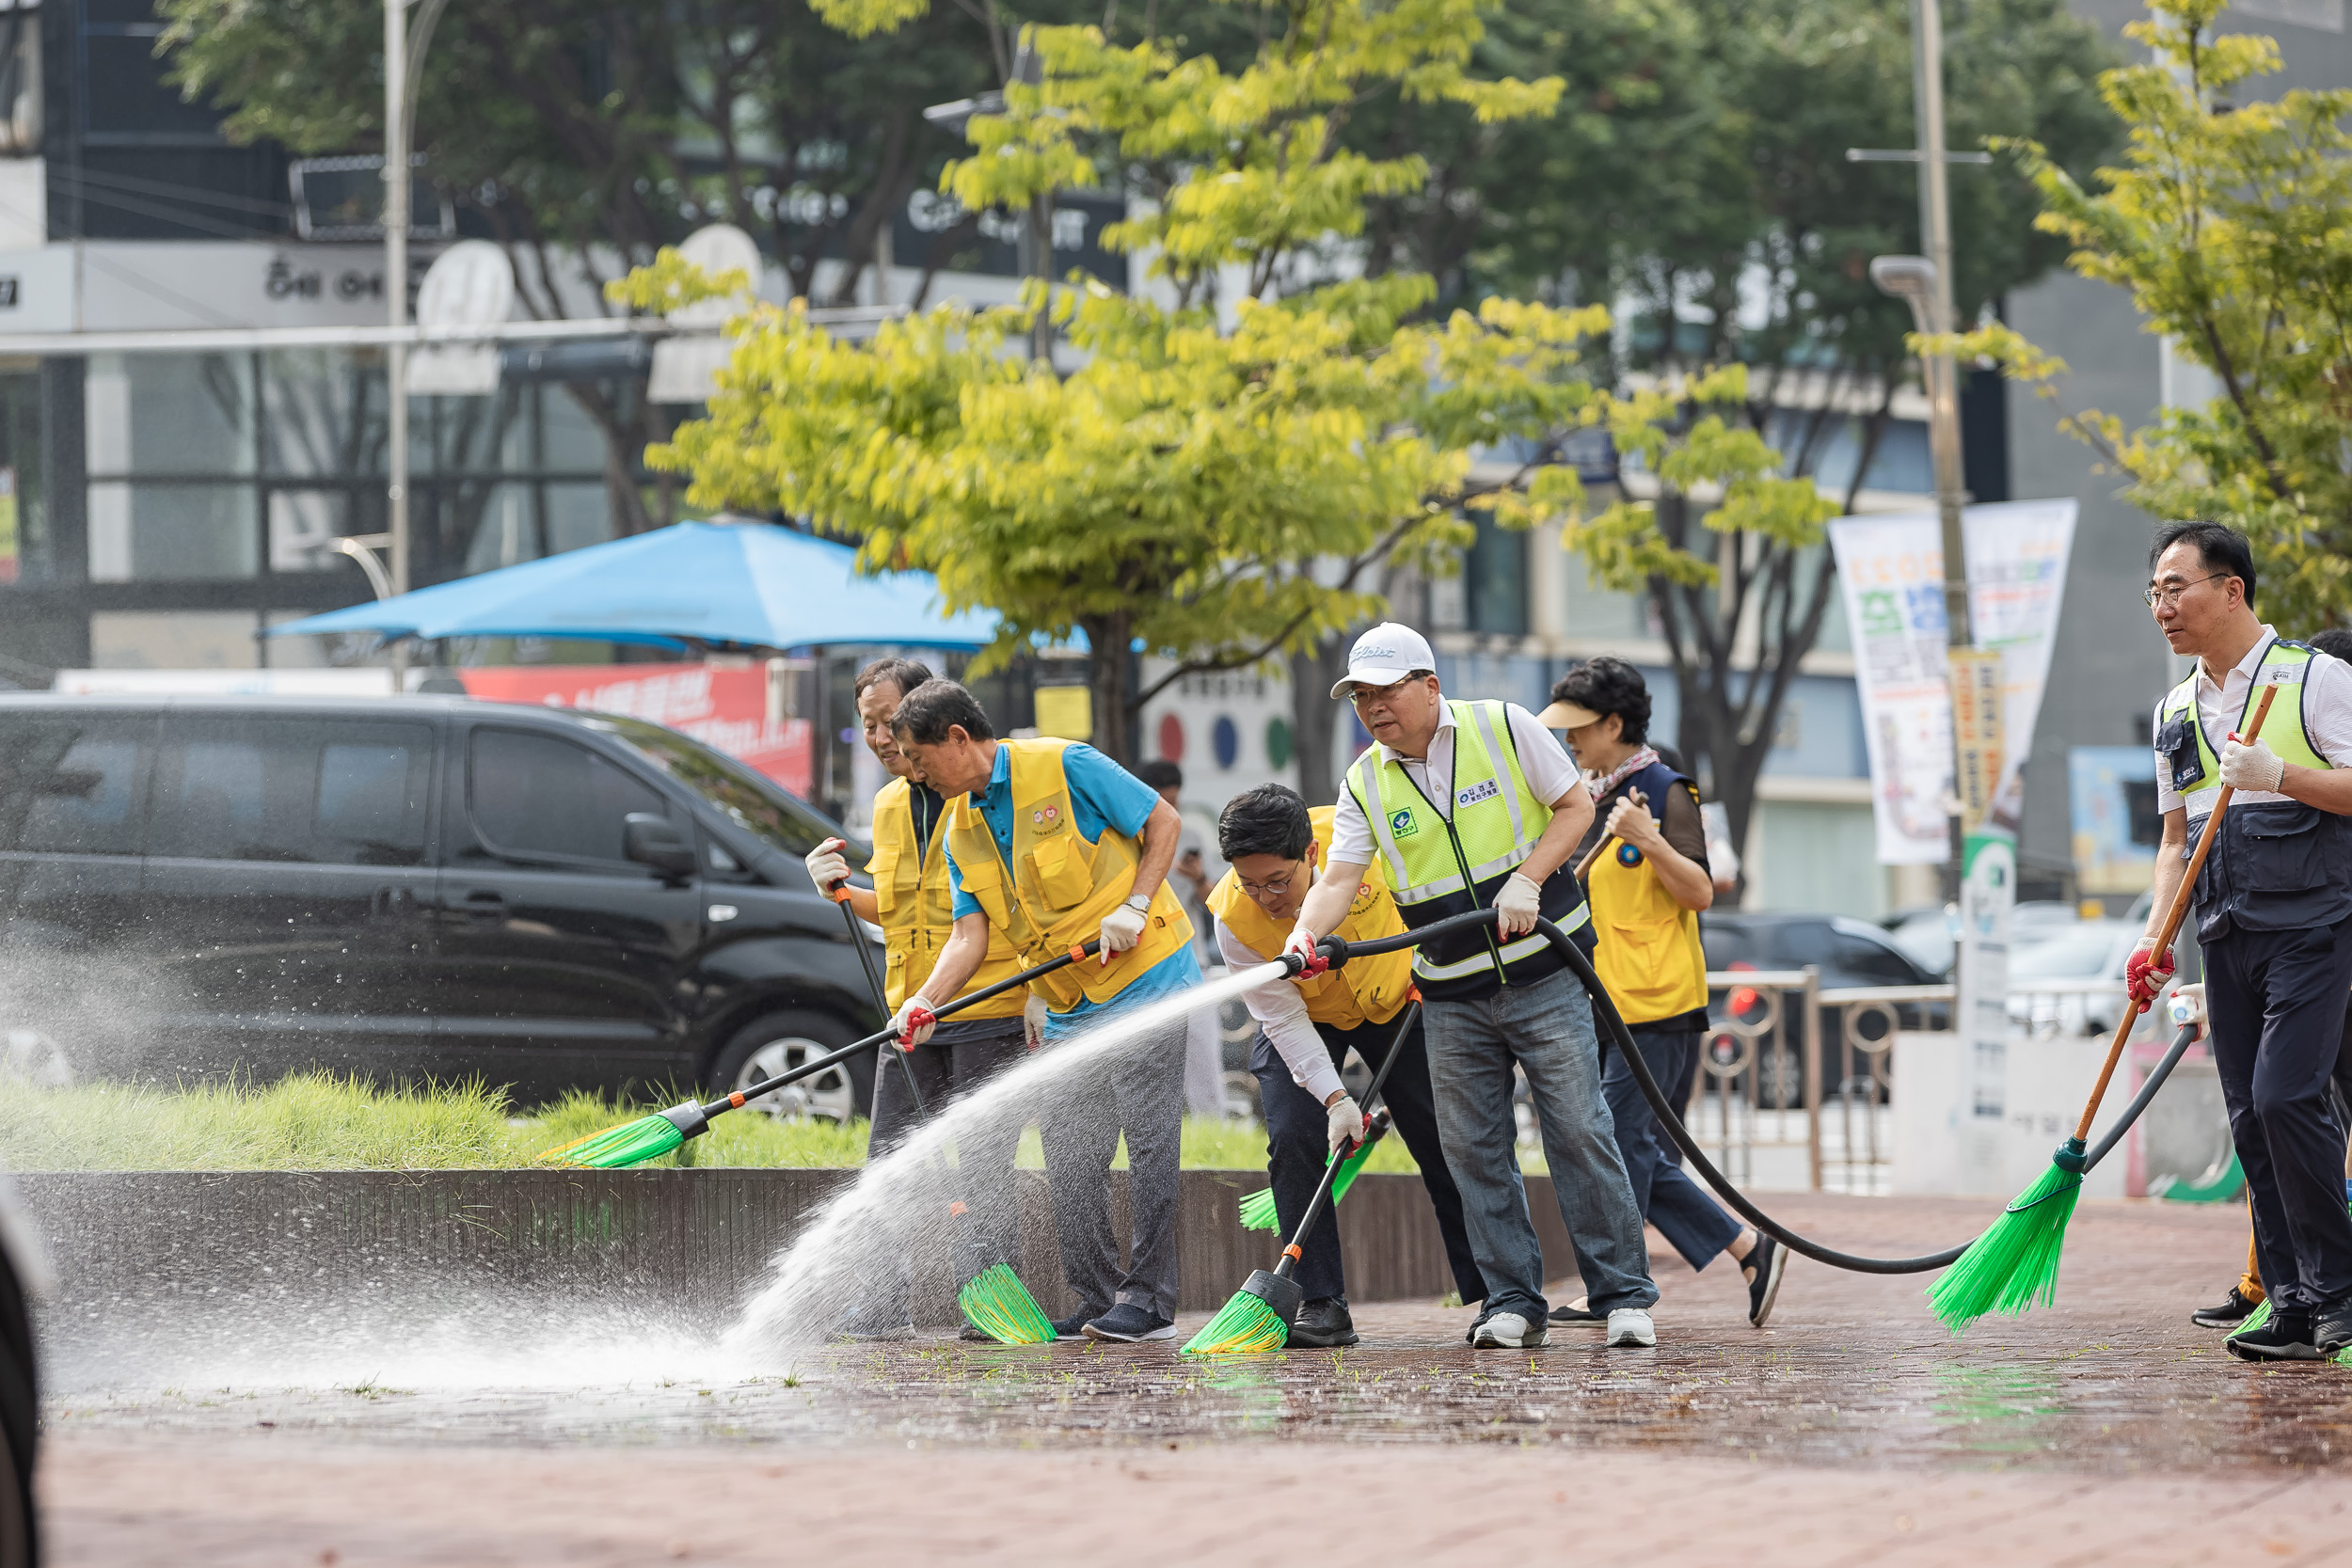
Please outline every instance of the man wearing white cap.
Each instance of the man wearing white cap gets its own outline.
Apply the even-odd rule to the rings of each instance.
[[[1534,926],[1538,915],[1573,933],[1590,925],[1580,884],[1564,867],[1595,815],[1580,772],[1555,737],[1518,705],[1445,699],[1427,641],[1407,626],[1385,622],[1361,635],[1331,696],[1349,698],[1375,741],[1351,767],[1335,808],[1329,869],[1304,901],[1285,950],[1307,950],[1343,921],[1363,870],[1378,856],[1405,922],[1416,929],[1475,908],[1497,910],[1496,925],[1422,945],[1415,958],[1438,1130],[1487,1296],[1469,1338],[1482,1349],[1542,1345],[1547,1336],[1543,1260],[1516,1162],[1515,1068],[1526,1073],[1559,1206],[1592,1309],[1606,1314],[1610,1346],[1654,1346],[1656,1288],[1649,1276],[1643,1227],[1605,1104],[1590,998]]]

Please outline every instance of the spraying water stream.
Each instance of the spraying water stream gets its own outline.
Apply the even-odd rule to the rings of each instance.
[[[975,1239],[1005,1229],[1014,1191],[1005,1172],[960,1166],[958,1148],[995,1143],[1029,1121],[1110,1116],[1110,1077],[1138,1051],[1182,1048],[1182,1025],[1189,1013],[1215,1006],[1287,973],[1278,961],[1231,974],[1119,1016],[1048,1047],[930,1119],[816,1213],[799,1238],[776,1259],[771,1278],[722,1341],[727,1352],[755,1358],[808,1348],[832,1338],[859,1308],[902,1299],[910,1261],[959,1250],[971,1257]]]

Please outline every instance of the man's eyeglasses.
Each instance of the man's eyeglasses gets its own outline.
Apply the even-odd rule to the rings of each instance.
[[[1350,703],[1359,709],[1389,703],[1401,696],[1407,688],[1417,684],[1425,677],[1408,676],[1401,680],[1380,688],[1367,688],[1359,685],[1350,689],[1348,696]]]
[[[1239,885],[1244,894],[1255,900],[1282,897],[1287,894],[1296,874],[1293,871],[1261,884],[1251,882],[1246,879],[1239,879]]]
[[[2152,609],[2160,603],[2167,607],[2176,606],[2182,596],[2188,589],[2202,583],[2236,575],[2227,571],[2214,573],[2205,578],[2183,583],[2145,588],[2142,593],[2143,599]]]

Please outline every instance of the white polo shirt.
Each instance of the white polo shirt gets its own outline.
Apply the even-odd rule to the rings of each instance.
[[[1519,705],[1505,704],[1507,720],[1522,772],[1536,798],[1553,806],[1584,783],[1581,774],[1557,736]],[[1385,745],[1375,743],[1382,764],[1400,762],[1407,775],[1449,821],[1453,816],[1453,782],[1455,726],[1451,706],[1440,706],[1438,725],[1423,759],[1405,757]],[[1343,785],[1337,794],[1330,863],[1368,866],[1376,856],[1371,829],[1353,790]]]
[[[2314,750],[2335,768],[2352,767],[2352,666],[2324,654],[2314,653],[2304,674],[2301,713]],[[2274,626],[2264,625],[2261,637],[2217,687],[2200,657],[2196,666],[2198,720],[2217,760],[2227,738],[2247,710],[2254,675],[2277,636]],[[2182,808],[2182,798],[2171,786],[2169,759],[2160,751],[2156,754],[2157,808],[2160,814]],[[2244,805],[2290,800],[2276,792],[2239,791],[2233,800]],[[2162,730],[2164,702],[2160,700],[2153,714],[2153,730]],[[2274,706],[2273,723],[2280,717]]]

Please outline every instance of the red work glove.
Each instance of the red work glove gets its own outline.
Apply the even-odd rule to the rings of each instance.
[[[2127,992],[2139,1013],[2147,1012],[2156,995],[2175,973],[2174,959],[2169,950],[2159,955],[2155,952],[2153,939],[2143,938],[2125,963]]]

